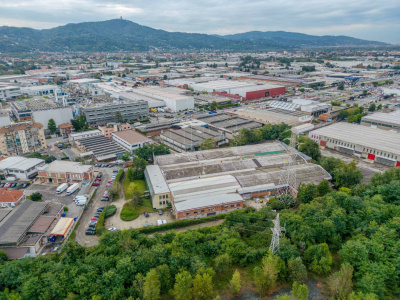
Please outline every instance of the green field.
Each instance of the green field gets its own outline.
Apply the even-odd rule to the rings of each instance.
[[[147,190],[147,186],[145,180],[136,180],[132,181],[132,182],[126,179],[125,178],[123,185],[124,192],[125,196],[125,199],[128,200],[132,199],[133,193],[128,191],[129,187],[131,184],[135,186],[135,188],[134,190],[138,191],[142,194]]]

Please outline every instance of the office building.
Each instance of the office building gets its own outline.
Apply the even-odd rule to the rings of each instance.
[[[18,179],[25,180],[31,179],[37,176],[38,172],[38,168],[45,165],[45,161],[43,159],[33,158],[29,158],[17,156],[11,156],[13,157],[8,157],[0,161],[0,173],[4,176],[14,176]]]
[[[20,87],[14,86],[0,86],[0,100],[5,101],[13,100],[21,96],[21,92]]]
[[[151,140],[145,136],[134,130],[126,130],[124,131],[120,131],[112,133],[112,137],[113,141],[120,145],[122,147],[128,152],[131,154],[136,150],[142,147],[147,144],[152,143],[152,140]]]
[[[112,122],[118,122],[117,116],[119,111],[120,112],[124,121],[129,121],[145,117],[147,117],[149,113],[148,103],[145,101],[140,100],[135,102],[122,103],[118,104],[107,104],[90,107],[83,107],[82,111],[86,118],[86,121],[89,126],[106,124]]]

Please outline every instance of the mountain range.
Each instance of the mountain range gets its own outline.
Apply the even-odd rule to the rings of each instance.
[[[317,36],[298,33],[279,31],[269,31],[265,32],[255,31],[222,36],[192,33],[176,32],[171,32],[155,29],[122,19],[114,19],[106,21],[69,24],[49,29],[38,29],[2,26],[0,30],[0,52],[10,52],[49,51],[53,52],[70,51],[105,52],[128,51],[147,51],[151,49],[176,50],[201,50],[206,49],[213,50],[246,51],[284,49],[312,47],[321,47],[354,46],[358,47],[371,46],[384,46],[389,44],[380,42],[363,40],[345,36]]]

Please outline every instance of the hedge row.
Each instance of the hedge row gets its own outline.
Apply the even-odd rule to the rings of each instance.
[[[96,233],[100,235],[102,234],[104,230],[105,216],[105,211],[104,209],[101,213],[95,226],[96,232]]]
[[[121,182],[124,175],[124,170],[122,169],[120,169],[116,177],[114,182]]]
[[[174,229],[190,226],[217,220],[218,219],[224,219],[225,215],[223,214],[219,214],[219,215],[201,218],[193,219],[185,219],[157,226],[147,227],[139,229],[137,230],[142,233],[147,234],[156,232],[160,231],[164,231]]]

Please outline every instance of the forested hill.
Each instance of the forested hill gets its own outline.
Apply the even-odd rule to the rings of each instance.
[[[310,35],[299,33],[280,31],[269,31],[265,32],[257,31],[253,31],[249,32],[241,33],[231,35],[219,36],[223,38],[234,41],[246,41],[250,42],[271,41],[280,45],[288,47],[294,46],[301,47],[314,47],[327,46],[331,47],[338,46],[372,46],[387,45],[387,44],[380,42],[364,40],[346,36],[333,36],[329,35],[321,36]]]
[[[4,26],[0,28],[0,52],[25,52],[38,50],[43,51],[88,51],[92,52],[131,51],[147,51],[151,49],[160,49],[169,50],[178,49],[197,50],[206,49],[215,50],[248,51],[274,49],[299,48],[305,46],[374,46],[385,45],[384,43],[361,40],[343,36],[338,37],[330,36],[321,37],[287,32],[252,32],[228,36],[222,36],[177,32],[170,32],[155,29],[126,20],[115,19],[106,21],[69,24],[50,29],[37,30],[30,28],[21,28]]]

